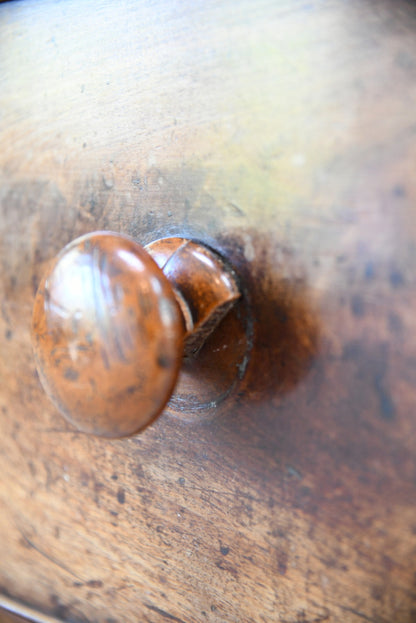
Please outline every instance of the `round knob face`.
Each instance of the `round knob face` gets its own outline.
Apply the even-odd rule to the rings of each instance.
[[[107,437],[121,437],[135,433],[153,421],[166,404],[174,387],[181,363],[184,330],[183,319],[172,288],[162,272],[148,254],[130,238],[109,232],[99,232],[86,235],[72,242],[59,254],[41,283],[36,296],[33,317],[33,341],[38,372],[46,392],[69,421],[82,431]]]

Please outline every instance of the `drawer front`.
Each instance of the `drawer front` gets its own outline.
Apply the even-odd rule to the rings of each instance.
[[[416,379],[416,233],[414,164],[416,160],[416,10],[409,2],[291,2],[287,0],[209,3],[199,2],[55,2],[43,1],[0,5],[0,259],[3,277],[0,281],[0,509],[0,591],[61,620],[104,623],[132,621],[231,622],[411,621],[415,611]],[[76,432],[61,417],[42,391],[33,362],[30,331],[34,294],[48,262],[66,243],[81,234],[102,229],[125,233],[144,244],[161,237],[179,235],[201,240],[225,255],[238,272],[245,295],[247,351],[241,373],[224,398],[214,362],[201,375],[215,400],[172,401],[161,417],[140,435],[124,440],[102,440]]]

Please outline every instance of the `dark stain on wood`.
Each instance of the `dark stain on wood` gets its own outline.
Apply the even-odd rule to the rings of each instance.
[[[79,375],[78,371],[72,368],[66,368],[65,373],[64,371],[64,376],[67,380],[74,381],[78,380],[79,376]]]
[[[363,317],[365,314],[365,304],[364,300],[362,296],[358,294],[357,294],[352,297],[351,302],[351,308],[353,315],[359,318]]]
[[[288,563],[288,557],[286,553],[280,552],[278,554],[278,571],[280,575],[286,575]]]
[[[239,274],[246,303],[253,322],[252,350],[249,356],[248,368],[243,382],[244,396],[251,400],[264,400],[269,395],[283,394],[292,390],[308,372],[319,349],[320,333],[319,318],[316,310],[308,299],[308,291],[303,267],[297,263],[290,249],[284,246],[280,247],[277,254],[276,244],[270,237],[251,230],[228,233],[227,240],[221,240],[221,247]],[[248,263],[244,252],[247,237],[257,254]],[[281,258],[276,262],[276,254]]]
[[[85,585],[91,588],[102,588],[103,586],[103,582],[100,580],[90,580],[86,582]]]
[[[401,271],[394,268],[391,272],[389,277],[391,286],[395,289],[400,288],[398,287],[404,286],[403,285],[405,281],[404,277]]]
[[[229,554],[230,550],[230,548],[226,546],[220,545],[220,551],[222,555],[227,556]]]

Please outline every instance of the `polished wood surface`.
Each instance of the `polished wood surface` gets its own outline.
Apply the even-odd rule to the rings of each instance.
[[[68,621],[135,622],[292,623],[332,622],[413,623],[415,617],[416,491],[416,289],[415,144],[416,110],[416,7],[406,0],[293,1],[146,3],[69,2],[21,2],[0,4],[0,199],[1,203],[0,446],[0,591]],[[138,438],[116,441],[94,439],[67,428],[39,386],[31,351],[30,330],[33,298],[49,259],[74,237],[98,229],[110,229],[131,235],[141,244],[175,234],[203,241],[226,257],[238,272],[249,313],[228,320],[243,325],[248,342],[223,400],[206,401],[204,408],[172,406]],[[215,367],[206,366],[204,386],[212,393],[221,381]],[[218,346],[225,360],[231,346],[225,333]]]

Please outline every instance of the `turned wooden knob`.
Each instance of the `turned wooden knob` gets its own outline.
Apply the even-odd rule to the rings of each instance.
[[[33,318],[33,342],[37,369],[44,389],[65,417],[82,432],[109,437],[120,437],[133,434],[144,428],[160,414],[170,397],[176,382],[184,352],[195,353],[239,296],[234,275],[218,255],[203,245],[183,238],[164,239],[151,244],[146,250],[129,237],[110,232],[96,232],[77,239],[65,247],[52,263],[40,285],[35,300]]]

